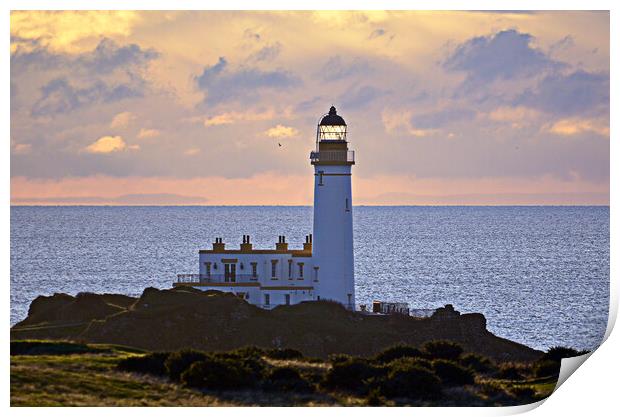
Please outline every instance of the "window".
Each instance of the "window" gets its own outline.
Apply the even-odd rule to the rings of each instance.
[[[257,278],[257,263],[255,262],[251,262],[252,272],[252,276],[253,278]]]
[[[348,212],[350,211],[349,204],[349,200],[347,197],[345,200],[345,211]]]
[[[317,282],[318,282],[318,275],[319,267],[317,266],[315,267],[314,268],[314,281]]]
[[[274,279],[276,278],[276,270],[277,260],[272,260],[271,263],[271,278]]]
[[[210,277],[211,275],[211,262],[205,262],[205,273],[207,277]]]
[[[285,294],[285,303],[286,305],[290,305],[290,294]]]
[[[304,264],[302,263],[298,263],[299,269],[299,278],[303,278],[304,270],[303,268]]]
[[[318,185],[321,186],[325,185],[323,183],[323,179],[324,171],[320,171],[318,172],[319,176],[319,181]]]
[[[293,260],[289,259],[288,262],[288,278],[291,279],[292,279],[292,266]]]
[[[270,296],[269,294],[265,294],[264,297],[265,305],[270,305]]]

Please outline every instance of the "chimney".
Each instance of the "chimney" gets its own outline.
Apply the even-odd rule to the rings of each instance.
[[[225,250],[225,242],[224,244],[221,237],[217,238],[213,244],[213,251],[216,252],[224,252]]]
[[[278,243],[276,243],[276,250],[279,251],[287,251],[288,249],[288,244],[285,240],[285,236],[284,235],[280,235],[282,236],[279,236]]]
[[[251,252],[252,250],[252,245],[250,242],[250,236],[248,235],[243,235],[243,242],[240,246],[241,251],[244,252]]]
[[[305,239],[305,242],[303,246],[303,251],[312,253],[312,250],[311,235],[307,235]]]

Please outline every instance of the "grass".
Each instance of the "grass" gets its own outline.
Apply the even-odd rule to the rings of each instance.
[[[121,371],[117,365],[128,357],[140,357],[148,354],[140,350],[116,345],[72,344],[65,342],[29,341],[11,343],[11,352],[29,352],[11,356],[11,406],[247,406],[251,405],[292,406],[296,405],[313,406],[341,405],[346,406],[393,405],[510,405],[523,404],[545,398],[553,392],[558,376],[536,378],[532,364],[518,364],[524,375],[519,379],[500,378],[491,372],[475,373],[475,382],[460,386],[443,386],[441,398],[400,398],[383,389],[385,381],[389,381],[390,370],[400,369],[412,359],[391,361],[388,365],[374,359],[356,358],[361,363],[383,371],[369,376],[364,389],[352,390],[335,388],[323,383],[333,367],[332,362],[300,358],[274,359],[266,352],[255,353],[266,367],[263,374],[266,382],[279,369],[283,375],[297,374],[311,389],[298,392],[287,391],[288,383],[275,384],[276,389],[258,382],[251,388],[240,390],[221,390],[190,388],[180,382],[174,382],[169,378]],[[232,352],[215,354],[230,358]],[[399,390],[399,395],[408,391]]]

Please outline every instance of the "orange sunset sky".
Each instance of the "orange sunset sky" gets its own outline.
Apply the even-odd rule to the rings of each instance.
[[[609,12],[93,12],[11,12],[11,204],[199,204],[312,205],[312,168],[307,157],[314,146],[317,120],[334,104],[348,123],[350,146],[356,153],[353,181],[354,203],[368,205],[437,204],[609,204],[609,70]]]

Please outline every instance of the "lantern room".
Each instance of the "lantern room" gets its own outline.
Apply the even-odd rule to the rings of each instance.
[[[313,165],[354,165],[354,153],[348,149],[347,142],[347,126],[345,121],[337,112],[335,107],[331,106],[328,113],[322,117],[317,127],[316,151],[311,152],[310,160]]]
[[[347,127],[346,123],[342,117],[338,115],[335,107],[331,106],[329,113],[323,116],[317,127],[317,141],[328,140],[342,140],[346,141],[346,137]]]

